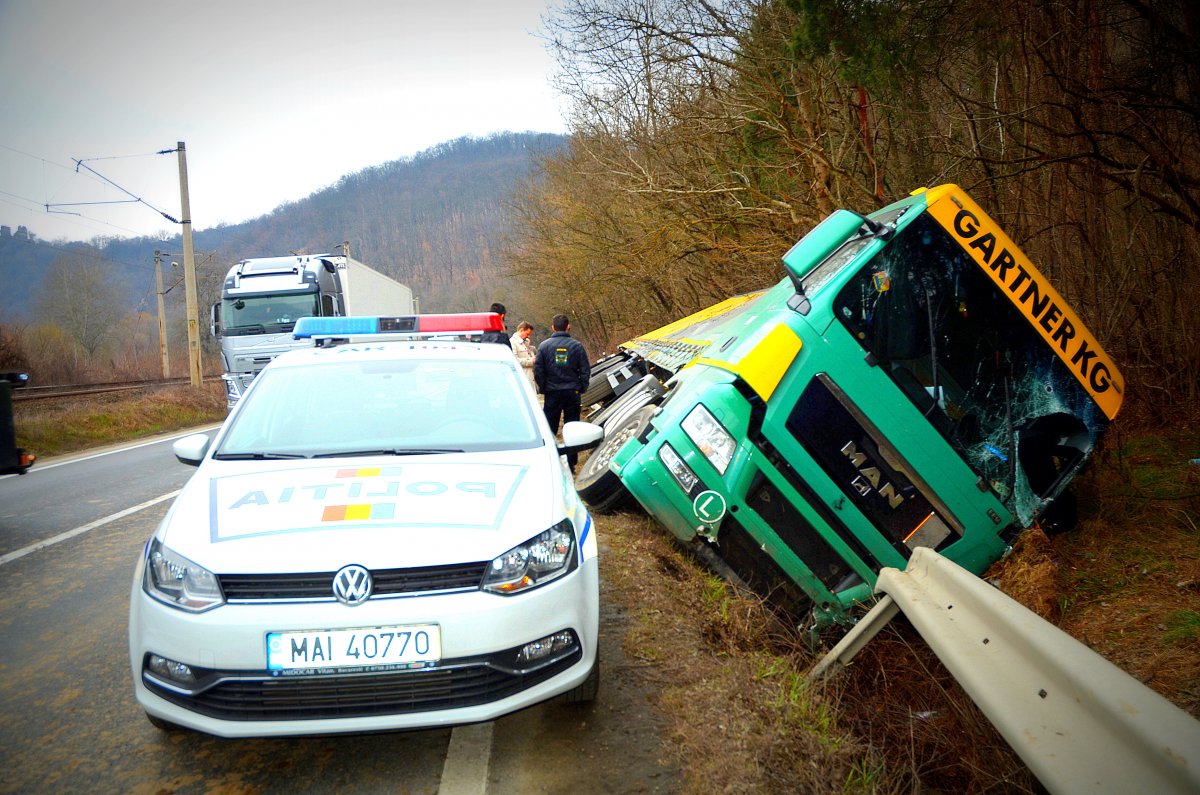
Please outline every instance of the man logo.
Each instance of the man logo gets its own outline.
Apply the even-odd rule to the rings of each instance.
[[[891,509],[895,510],[907,499],[898,492],[892,483],[883,480],[883,474],[877,466],[871,466],[867,455],[859,451],[854,441],[849,441],[841,450],[859,472],[851,484],[860,496],[866,497],[873,492],[878,493],[887,503]]]
[[[371,596],[373,583],[370,573],[365,567],[356,564],[343,567],[334,575],[332,592],[338,601],[348,606],[356,606],[366,601]]]

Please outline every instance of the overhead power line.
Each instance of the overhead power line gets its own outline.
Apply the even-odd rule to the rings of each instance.
[[[86,164],[84,159],[73,159],[76,165],[76,174],[81,168],[86,170],[131,198],[125,200],[45,204],[46,212],[52,212],[51,208],[104,204],[141,203],[153,210],[172,223],[181,224],[179,220],[144,199],[130,191]],[[155,154],[173,154],[178,150],[163,150]],[[117,159],[111,157],[109,158],[89,158],[86,160]]]

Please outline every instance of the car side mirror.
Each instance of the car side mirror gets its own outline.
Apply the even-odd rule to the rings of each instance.
[[[559,454],[579,452],[597,447],[604,437],[604,431],[602,427],[588,422],[574,421],[565,423],[562,430],[563,443],[558,446]]]
[[[182,463],[193,466],[198,466],[205,456],[211,440],[207,434],[200,433],[186,436],[177,440],[173,443],[173,451],[177,459]]]

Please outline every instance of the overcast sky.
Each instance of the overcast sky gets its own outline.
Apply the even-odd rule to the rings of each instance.
[[[549,84],[554,66],[537,34],[549,0],[204,0],[185,4],[164,0],[0,0],[0,225],[22,226],[46,240],[179,232],[154,209],[181,217],[177,155],[153,155],[185,141],[193,225],[197,230],[256,217],[335,182],[341,175],[416,153],[446,140],[501,131],[565,132],[564,105]],[[44,206],[131,199],[76,163],[76,158],[146,203],[65,205],[48,214]]]

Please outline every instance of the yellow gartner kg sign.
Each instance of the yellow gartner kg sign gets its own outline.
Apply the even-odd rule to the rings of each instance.
[[[1054,288],[1021,251],[978,205],[955,185],[944,185],[927,192],[928,212],[973,258],[1046,341],[1093,398],[1109,419],[1115,418],[1123,401],[1124,381],[1118,369],[1096,339]]]

